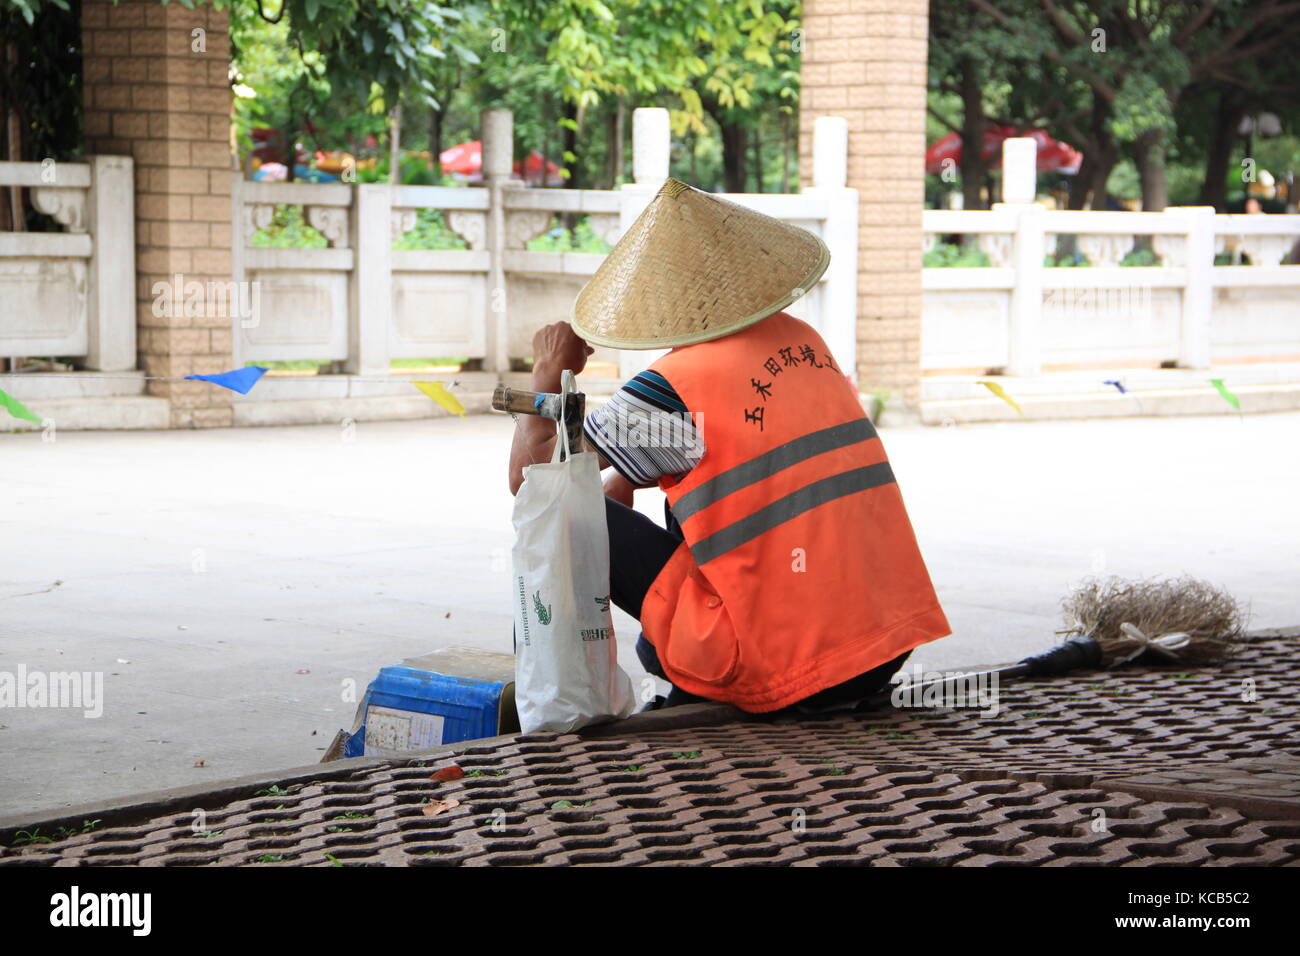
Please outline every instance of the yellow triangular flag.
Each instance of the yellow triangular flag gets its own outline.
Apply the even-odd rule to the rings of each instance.
[[[1024,412],[1016,402],[1008,395],[1000,384],[989,380],[981,380],[976,383],[982,385],[995,395],[1014,408],[1023,419],[1025,417]]]
[[[450,393],[442,382],[413,382],[412,384],[434,401],[449,412],[463,417],[467,414],[465,409],[455,396]]]

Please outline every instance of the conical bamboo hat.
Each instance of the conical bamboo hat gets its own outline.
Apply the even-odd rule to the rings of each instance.
[[[625,349],[656,349],[708,341],[739,331],[780,310],[808,291],[829,266],[829,252],[820,238],[810,232],[698,190],[669,178],[634,224],[612,250],[574,302],[572,325],[579,336],[593,344]]]

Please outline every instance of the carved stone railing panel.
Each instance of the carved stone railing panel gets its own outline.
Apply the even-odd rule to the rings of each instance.
[[[620,218],[618,214],[593,213],[588,216],[592,232],[612,247],[620,237],[619,232]]]
[[[246,244],[259,231],[268,227],[273,222],[276,206],[272,203],[244,203],[242,210],[242,228],[243,238]]]
[[[1253,265],[1278,266],[1296,241],[1296,236],[1276,235],[1247,235],[1239,238],[1238,245]]]
[[[993,267],[1009,267],[1012,263],[1014,248],[1014,236],[1010,234],[994,233],[992,234],[981,234],[978,239],[978,247],[988,258]]]
[[[528,242],[546,232],[550,225],[554,213],[548,210],[516,210],[508,213],[506,217],[506,229],[505,244],[507,248],[516,249],[526,248]]]
[[[1157,235],[1152,237],[1152,249],[1164,267],[1185,268],[1188,264],[1188,244],[1186,236],[1174,235]]]
[[[446,222],[449,229],[467,242],[473,251],[480,251],[487,248],[487,213],[471,210],[451,210],[446,213]]]
[[[335,206],[309,206],[304,208],[307,223],[325,237],[333,248],[347,248],[349,241],[349,208]]]
[[[392,241],[396,241],[414,228],[418,219],[417,210],[408,208],[396,208],[391,210],[390,217],[390,237]]]
[[[38,211],[52,217],[72,233],[86,233],[85,205],[87,193],[84,189],[65,187],[33,187],[30,192],[33,205]]]
[[[1133,235],[1105,234],[1080,234],[1077,241],[1078,248],[1093,266],[1106,267],[1114,267],[1119,265],[1121,261],[1134,247],[1135,239]]]

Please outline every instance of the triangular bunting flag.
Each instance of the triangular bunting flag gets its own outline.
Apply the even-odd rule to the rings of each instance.
[[[1021,417],[1024,418],[1024,413],[1020,406],[1006,393],[1002,386],[998,383],[986,380],[981,380],[976,383],[983,386],[993,394],[1014,408]]]
[[[1240,412],[1241,408],[1240,402],[1237,396],[1226,387],[1222,379],[1217,378],[1208,380],[1210,383],[1223,398],[1231,405]]]
[[[242,394],[247,394],[266,372],[267,368],[256,366],[246,367],[212,375],[205,375],[193,374],[184,377],[188,380],[200,380],[210,382]]]
[[[42,424],[43,419],[35,414],[17,399],[0,390],[0,406],[8,411],[13,417],[31,422],[38,425]]]
[[[463,417],[467,414],[465,409],[455,396],[450,393],[442,382],[413,382],[411,383],[427,396],[449,412]]]

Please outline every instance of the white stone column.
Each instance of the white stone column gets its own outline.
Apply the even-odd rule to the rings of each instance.
[[[1187,224],[1186,253],[1187,284],[1182,291],[1178,363],[1180,367],[1198,369],[1211,368],[1210,326],[1213,303],[1213,289],[1212,280],[1215,252],[1215,207],[1178,207],[1175,211],[1185,216]]]
[[[625,234],[668,178],[671,141],[668,110],[661,108],[636,108],[633,113],[634,182],[621,184],[620,235]]]
[[[1036,191],[1036,142],[1030,137],[1004,139],[1002,148],[1003,166],[1002,192],[1005,202],[993,204],[993,209],[1012,213],[1016,216],[1017,226],[1014,238],[1013,266],[1015,270],[1015,283],[1010,303],[1008,373],[1017,376],[1035,376],[1041,371],[1041,333],[1043,289],[1043,260],[1045,252],[1044,208],[1034,202]]]
[[[391,261],[391,194],[393,187],[387,184],[359,184],[354,187],[351,234],[354,238],[354,255],[349,314],[349,354],[345,368],[351,374],[386,373],[390,371],[388,336],[392,306]]]
[[[88,369],[107,371],[132,370],[137,364],[134,207],[135,203],[133,159],[121,156],[95,156],[90,158],[91,176],[86,206],[88,225],[93,244],[89,265],[88,348],[85,363]]]
[[[504,191],[510,183],[513,165],[513,113],[507,109],[490,109],[483,113],[481,119],[482,167],[488,198],[487,250],[490,258],[486,312],[486,370],[504,373],[510,370],[508,350],[510,312],[504,268],[505,248],[505,212]]]
[[[635,183],[657,190],[669,175],[671,138],[668,109],[656,108],[635,108],[633,115],[633,170]]]
[[[1014,239],[1013,265],[1015,270],[1015,285],[1010,299],[1008,374],[1019,376],[1035,376],[1041,372],[1041,335],[1045,241],[1044,218],[1046,210],[1034,202],[1016,207],[1005,204],[995,204],[994,209],[1014,208],[1017,213],[1017,226]]]
[[[634,182],[621,185],[620,193],[620,235],[625,235],[669,176],[671,137],[668,109],[654,107],[646,107],[633,110],[633,170]],[[628,378],[640,371],[664,354],[667,350],[622,350],[619,354],[619,371],[622,378]]]
[[[1037,144],[1034,139],[1026,137],[1013,137],[1002,141],[1002,199],[1005,204],[1022,204],[1033,203],[1036,197],[1036,156]]]

